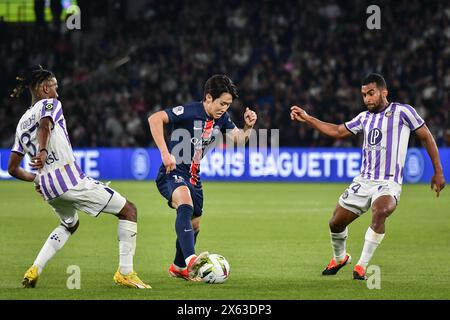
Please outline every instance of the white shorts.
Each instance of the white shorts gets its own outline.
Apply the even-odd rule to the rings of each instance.
[[[372,204],[378,197],[385,195],[391,195],[396,201],[397,206],[400,200],[401,189],[401,185],[395,182],[386,180],[372,180],[364,179],[359,176],[354,179],[352,183],[340,197],[338,202],[340,206],[358,215],[361,215],[367,211],[368,211]]]
[[[83,211],[92,216],[96,217],[102,212],[118,214],[126,204],[126,200],[121,194],[104,184],[89,177],[86,177],[77,184],[77,185],[60,196],[47,202],[53,207],[56,214],[60,217],[61,223],[67,227],[72,227],[78,222],[78,216],[76,210]]]

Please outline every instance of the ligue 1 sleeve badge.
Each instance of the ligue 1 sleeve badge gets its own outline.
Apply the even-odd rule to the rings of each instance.
[[[53,108],[53,104],[52,103],[48,103],[45,105],[45,109],[48,110],[52,110]]]
[[[178,106],[174,108],[173,107],[172,111],[174,114],[178,116],[184,113],[184,107],[182,106]]]

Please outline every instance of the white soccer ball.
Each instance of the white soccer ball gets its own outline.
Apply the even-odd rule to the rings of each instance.
[[[198,274],[201,278],[203,282],[213,284],[219,284],[224,282],[228,279],[230,272],[230,266],[228,261],[222,255],[216,254],[210,254],[206,263],[201,266],[199,270],[199,274]]]

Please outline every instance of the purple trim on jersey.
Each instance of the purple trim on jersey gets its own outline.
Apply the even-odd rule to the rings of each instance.
[[[55,122],[59,122],[58,121],[62,114],[62,108],[60,108],[56,114],[54,120],[55,118]]]
[[[371,113],[368,111],[366,111],[364,120],[362,122],[363,127],[365,127],[368,121],[368,119]]]
[[[363,157],[363,162],[361,168],[361,175],[363,176],[365,171],[365,167],[366,165],[367,159],[365,156],[364,146],[366,145],[366,134],[363,134],[363,145],[362,149]],[[362,127],[363,131],[364,131],[366,123],[370,113],[366,111],[364,120],[362,122]]]
[[[387,128],[387,134],[386,155],[386,160],[385,175],[384,179],[387,180],[390,178],[390,172],[392,152],[393,145],[392,147],[393,129],[394,115],[396,110],[397,104],[393,104],[390,111],[391,111],[392,115],[390,117],[388,121]]]
[[[62,119],[58,121],[59,126],[60,125],[64,132],[67,140],[70,146],[71,146],[71,143],[69,139],[68,133],[63,123],[64,122],[64,118],[62,118]]]
[[[395,160],[396,166],[395,168],[394,181],[398,183],[399,171],[399,162],[398,155],[400,147],[400,141],[401,133],[403,126],[401,122],[400,122],[398,126],[398,131],[397,148],[397,152]],[[400,116],[401,118],[401,115]]]
[[[64,192],[68,191],[68,189],[66,183],[65,183],[59,168],[55,170],[55,174],[58,182],[60,186],[63,191]]]
[[[402,106],[406,107],[409,110],[415,119],[419,124],[422,124],[424,122],[423,119],[420,118],[417,113],[416,110],[409,105],[406,104]]]
[[[51,199],[51,197],[47,189],[45,182],[44,176],[41,175],[40,178],[40,185],[47,199]]]
[[[48,173],[47,176],[49,181],[50,187],[53,192],[56,198],[57,196],[58,198],[59,194],[58,191],[56,189],[54,184],[53,179],[50,173]]]
[[[372,162],[372,158],[371,157],[372,151],[370,150],[371,151],[366,151],[366,155],[368,159],[367,163],[366,172],[367,178],[370,179],[370,170]],[[380,115],[378,114],[373,114],[371,121],[369,125],[368,133],[366,134],[369,134],[372,129],[373,129],[375,122],[376,117]],[[368,141],[367,144],[368,145],[369,145]]]
[[[412,123],[406,114],[402,110],[400,113],[400,118],[408,123],[408,126],[412,131],[414,128]]]
[[[381,149],[378,149],[374,152],[376,152],[375,159],[375,172],[374,179],[376,180],[379,178],[381,163],[380,164],[381,156]],[[385,113],[385,111],[383,111],[383,112],[379,114],[379,118],[376,127],[381,130],[382,129],[382,125]],[[382,139],[379,144],[380,148],[382,145]]]
[[[359,115],[356,119],[352,120],[351,121],[346,123],[347,128],[350,129],[351,129],[357,126],[361,123],[360,118],[361,116]]]
[[[78,173],[80,178],[82,179],[86,176],[85,174],[78,165],[79,164],[75,163],[75,167]]]
[[[52,117],[58,105],[58,100],[54,99],[53,100],[53,108],[51,113]]]
[[[43,103],[41,111],[41,116],[42,118],[45,114],[45,109],[46,101],[48,100],[44,100]]]
[[[70,165],[68,164],[67,164],[64,166],[69,177],[73,186],[75,186],[77,183],[77,181],[73,172],[71,169]]]

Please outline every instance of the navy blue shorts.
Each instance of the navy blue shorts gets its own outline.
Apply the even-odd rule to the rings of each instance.
[[[189,181],[189,176],[180,173],[176,171],[173,171],[168,174],[160,171],[157,176],[156,183],[158,189],[161,195],[168,200],[169,207],[173,208],[171,205],[171,201],[172,195],[175,189],[181,186],[186,186],[189,188],[193,204],[194,210],[193,215],[197,217],[202,216],[203,202],[203,191],[201,186],[193,186]]]

